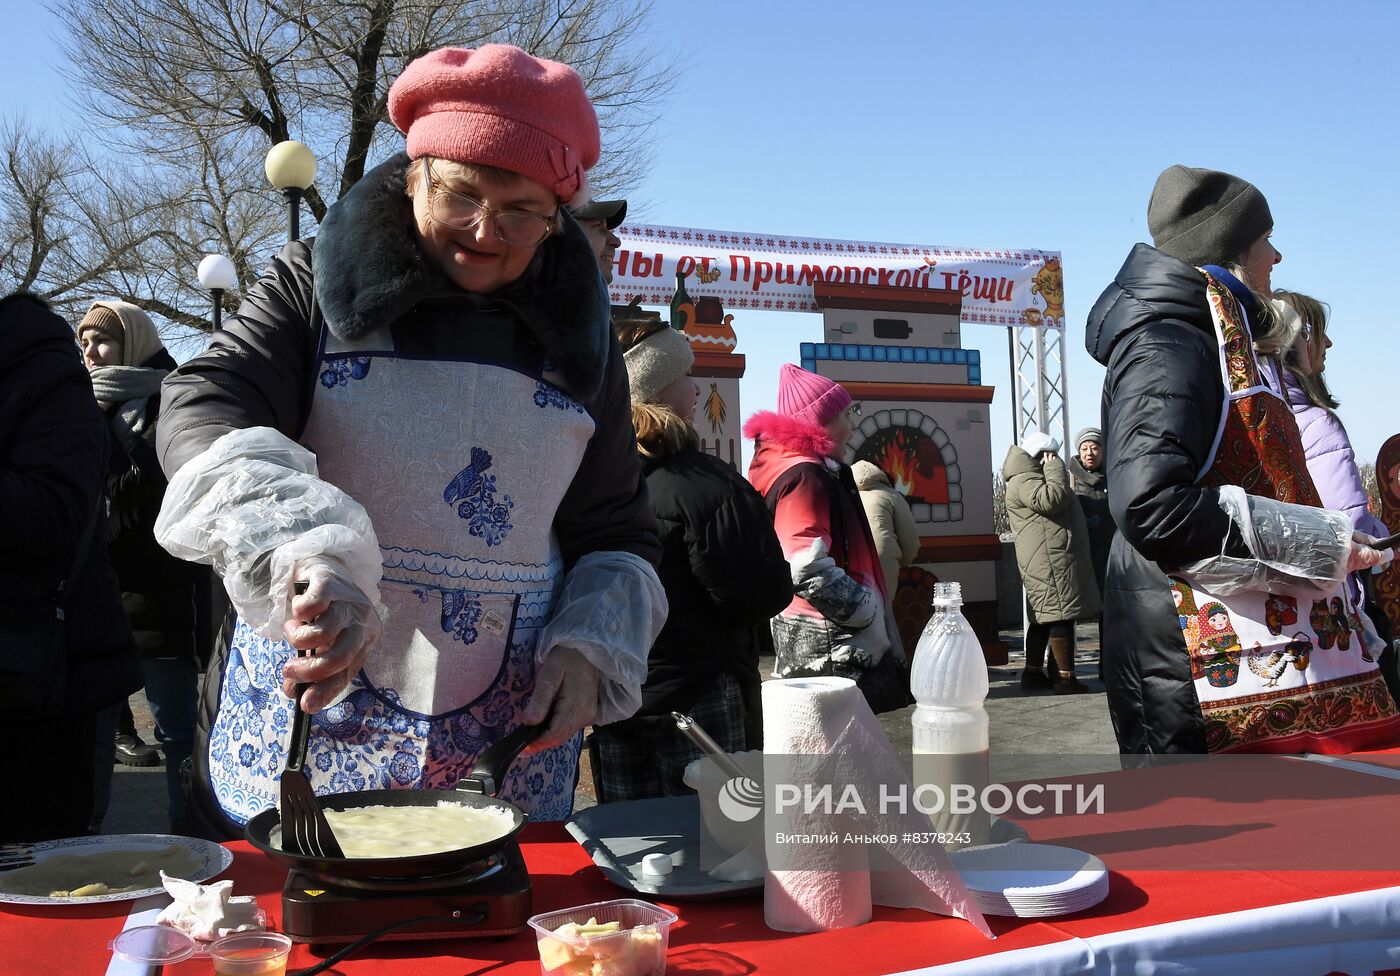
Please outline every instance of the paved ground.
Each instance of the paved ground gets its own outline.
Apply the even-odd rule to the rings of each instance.
[[[989,669],[991,688],[987,705],[990,721],[992,778],[1002,781],[1118,769],[1118,758],[1101,683],[1096,678],[1097,635],[1093,627],[1081,627],[1078,636],[1079,653],[1078,676],[1096,693],[1086,695],[1057,696],[1047,691],[1027,692],[1018,687],[1023,658],[1020,631],[1003,631],[1002,637],[1010,647],[1009,665]],[[164,777],[161,768],[136,769],[118,765],[114,768],[113,799],[103,830],[109,833],[166,831]],[[881,716],[882,726],[897,751],[909,751],[911,743],[910,708]],[[131,698],[138,730],[148,742],[153,741],[150,715],[142,693]],[[594,805],[590,776],[585,766],[575,806],[579,808]]]

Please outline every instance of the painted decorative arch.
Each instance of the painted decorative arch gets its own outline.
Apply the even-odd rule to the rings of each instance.
[[[865,416],[848,444],[847,458],[850,463],[860,460],[870,461],[886,472],[895,486],[908,499],[915,522],[930,523],[961,521],[963,517],[961,474],[956,449],[948,435],[932,417],[917,409],[900,407],[882,409]]]

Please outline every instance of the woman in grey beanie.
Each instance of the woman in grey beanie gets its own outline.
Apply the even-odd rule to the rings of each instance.
[[[1106,369],[1103,410],[1110,511],[1119,533],[1109,554],[1104,604],[1105,683],[1119,749],[1126,753],[1341,752],[1400,743],[1400,714],[1385,688],[1342,582],[1347,573],[1383,561],[1343,514],[1322,509],[1272,360],[1285,336],[1268,304],[1271,268],[1282,259],[1269,240],[1273,219],[1263,193],[1243,179],[1216,171],[1174,165],[1159,175],[1147,213],[1156,248],[1138,243],[1090,313],[1085,346]]]
[[[657,523],[664,552],[658,570],[671,611],[650,652],[641,708],[629,719],[595,727],[588,741],[598,802],[628,801],[693,792],[683,781],[685,767],[701,754],[669,718],[672,711],[687,712],[725,751],[736,752],[761,746],[760,657],[773,653],[768,620],[789,605],[793,595],[792,576],[762,498],[732,466],[703,450],[692,417],[698,391],[689,374],[694,358],[687,336],[654,316],[632,315],[614,319],[629,379],[633,421],[650,510]]]
[[[1074,441],[1075,451],[1069,462],[1071,486],[1085,519],[1096,588],[1102,598],[1110,546],[1116,530],[1108,504],[1107,478],[1104,472],[1103,439],[1101,430],[1096,427],[1086,427],[1076,434]],[[1103,679],[1103,619],[1100,613],[1098,624],[1100,648],[1098,670],[1099,678]]]

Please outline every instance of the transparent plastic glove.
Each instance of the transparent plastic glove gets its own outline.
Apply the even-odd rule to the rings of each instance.
[[[297,561],[292,570],[292,581],[285,590],[287,607],[283,636],[295,649],[311,651],[313,656],[292,658],[283,667],[283,692],[291,698],[296,683],[311,683],[299,700],[303,710],[312,714],[336,702],[360,667],[383,628],[381,617],[370,598],[358,587],[343,563],[334,557],[319,555]],[[295,592],[302,580],[307,584],[303,593]]]
[[[1358,531],[1353,533],[1350,553],[1348,559],[1348,572],[1367,570],[1376,571],[1385,567],[1395,558],[1394,549],[1379,550],[1371,547],[1370,543],[1377,541],[1375,537]]]
[[[535,689],[523,715],[525,724],[537,724],[549,717],[549,724],[541,734],[524,752],[533,753],[561,745],[579,730],[593,723],[598,713],[598,702],[601,673],[579,650],[571,647],[559,647],[554,650],[538,668],[535,678]]]
[[[1241,592],[1295,588],[1326,595],[1342,583],[1357,545],[1352,541],[1354,531],[1350,519],[1343,513],[1249,495],[1236,485],[1219,488],[1219,503],[1239,528],[1251,557],[1238,557],[1221,554],[1179,568],[1219,596]]]
[[[620,551],[601,551],[584,554],[569,571],[548,623],[542,629],[536,652],[536,681],[541,682],[554,672],[550,660],[555,653],[574,652],[561,664],[570,684],[574,680],[568,660],[577,655],[598,671],[596,690],[597,711],[593,724],[617,722],[634,714],[641,705],[641,687],[647,675],[647,656],[667,617],[669,607],[664,590],[651,564],[634,554]],[[548,709],[532,697],[530,715],[542,718]]]
[[[287,602],[283,597],[295,560],[323,552],[341,559],[360,589],[376,602],[382,567],[376,534],[364,507],[335,486],[319,478],[314,453],[274,429],[259,427],[230,431],[181,467],[170,480],[154,530],[157,542],[178,558],[215,567],[241,620],[265,638],[280,640]]]

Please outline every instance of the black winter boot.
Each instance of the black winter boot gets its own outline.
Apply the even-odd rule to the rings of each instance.
[[[1020,685],[1023,690],[1040,690],[1049,689],[1052,685],[1052,680],[1041,667],[1028,667],[1023,669],[1020,679]]]
[[[147,767],[159,765],[162,760],[159,750],[141,740],[135,729],[134,720],[129,704],[124,702],[118,716],[116,736],[115,755],[116,760],[124,765],[136,767]]]

